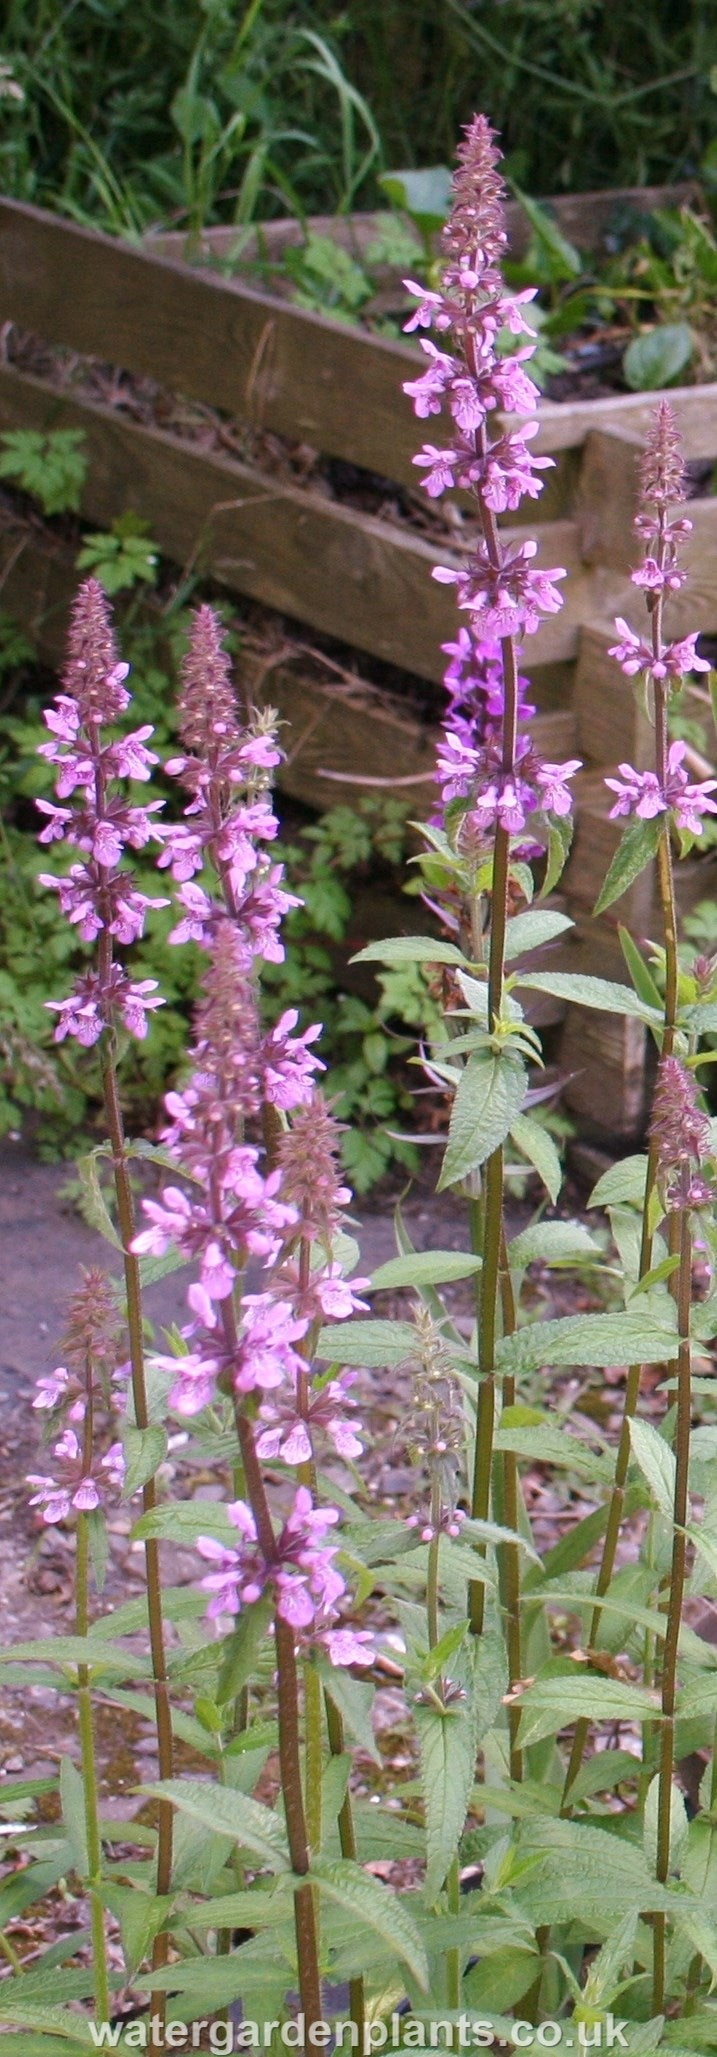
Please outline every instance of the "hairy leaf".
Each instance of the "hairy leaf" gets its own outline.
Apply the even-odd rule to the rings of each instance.
[[[289,1856],[284,1827],[276,1813],[255,1801],[232,1790],[215,1787],[194,1778],[164,1780],[144,1787],[145,1792],[156,1797],[169,1799],[177,1809],[220,1835],[232,1837],[243,1847],[259,1857],[272,1871],[283,1871],[289,1867]]]
[[[427,1867],[424,1889],[426,1899],[431,1903],[442,1887],[462,1835],[475,1774],[475,1751],[474,1728],[467,1705],[461,1703],[443,1715],[431,1707],[415,1706],[414,1713],[420,1747],[421,1779],[426,1819]]]
[[[426,1954],[414,1921],[405,1904],[391,1890],[350,1860],[330,1860],[322,1857],[312,1860],[311,1875],[322,1893],[336,1902],[361,1923],[376,1931],[393,1949],[400,1960],[407,1964],[422,1990],[428,1991],[429,1977]]]
[[[596,916],[600,914],[625,892],[656,855],[664,828],[664,818],[658,815],[650,819],[636,819],[629,823],[615,852],[593,911]]]
[[[511,1124],[510,1135],[520,1151],[537,1172],[554,1204],[557,1202],[563,1182],[563,1173],[560,1157],[554,1140],[543,1126],[529,1116],[519,1115]]]
[[[469,1057],[463,1070],[452,1110],[447,1147],[438,1184],[439,1192],[461,1181],[481,1165],[504,1141],[522,1108],[528,1078],[523,1063],[506,1049],[498,1053],[484,1049],[475,1052]]]

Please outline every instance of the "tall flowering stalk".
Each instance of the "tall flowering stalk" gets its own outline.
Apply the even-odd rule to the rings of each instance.
[[[124,1356],[124,1340],[112,1291],[102,1272],[88,1271],[70,1303],[64,1346],[65,1362],[38,1380],[33,1408],[45,1415],[52,1441],[53,1472],[32,1473],[27,1481],[35,1488],[29,1504],[39,1507],[46,1525],[74,1518],[76,1526],[75,1585],[75,1631],[79,1639],[87,1637],[90,1625],[89,1586],[91,1547],[90,1521],[103,1520],[105,1505],[123,1488],[125,1469],[121,1443],[114,1438],[113,1402],[124,1401],[124,1379],[116,1391],[119,1359]],[[96,2017],[100,2023],[110,2019],[109,1981],[102,1884],[102,1858],[90,1667],[81,1662],[77,1675],[77,1698],[85,1814],[85,1828]]]
[[[180,704],[180,733],[185,753],[169,765],[191,794],[184,821],[165,838],[162,860],[176,877],[181,914],[174,938],[194,937],[208,952],[186,1086],[166,1096],[170,1125],[164,1136],[190,1189],[172,1187],[144,1207],[151,1225],[135,1238],[134,1251],[163,1251],[170,1242],[199,1262],[199,1281],[188,1292],[191,1321],[184,1331],[185,1355],[159,1362],[174,1373],[169,1402],[185,1417],[198,1413],[219,1389],[232,1400],[244,1491],[228,1508],[237,1547],[200,1538],[200,1552],[213,1567],[205,1577],[211,1619],[232,1618],[266,1598],[271,1604],[277,1661],[280,1760],[291,1862],[297,1880],[295,1911],[300,1990],[307,2027],[322,2018],[317,1929],[310,1869],[311,1848],[321,1831],[314,1793],[321,1766],[321,1706],[311,1694],[315,1673],[307,1672],[308,1792],[301,1779],[298,1656],[323,1649],[332,1663],[367,1663],[365,1639],[340,1623],[346,1584],[336,1565],[338,1509],[316,1505],[314,1459],[326,1440],[344,1456],[359,1453],[350,1393],[340,1379],[318,1387],[310,1376],[314,1342],[322,1320],[341,1318],[364,1305],[333,1259],[333,1241],[349,1194],[336,1177],[336,1129],[316,1087],[318,1026],[296,1035],[297,1015],[289,1010],[269,1032],[260,1025],[257,978],[261,962],[283,957],[279,923],[293,900],[268,852],[278,826],[265,789],[279,755],[270,717],[239,724],[218,619],[206,606],[194,618]],[[276,1458],[298,1474],[292,1504],[276,1518],[261,1467],[264,1458]],[[250,1256],[264,1264],[262,1290],[246,1292],[243,1277]],[[341,1841],[353,1836],[346,1810]],[[265,1147],[247,1139],[261,1126]]]
[[[107,600],[100,585],[92,579],[82,584],[74,605],[62,691],[44,717],[51,739],[40,746],[41,754],[56,767],[56,799],[69,805],[37,802],[47,819],[41,842],[65,841],[79,854],[66,873],[41,875],[41,882],[57,892],[62,910],[84,941],[96,946],[94,967],[78,976],[70,997],[51,1006],[58,1016],[55,1039],[73,1036],[86,1048],[98,1042],[123,1258],[134,1414],[140,1432],[149,1427],[139,1261],[132,1248],[136,1225],[117,1074],[118,1038],[122,1032],[141,1039],[147,1034],[147,1013],[161,1004],[155,980],[133,981],[115,955],[117,948],[142,937],[147,909],[167,903],[137,892],[123,863],[124,853],[142,848],[159,835],[154,818],[163,802],[136,804],[127,796],[127,782],[147,782],[157,758],[148,748],[151,727],[122,732],[116,726],[131,704],[125,681],[130,667],[118,661]],[[171,1778],[173,1754],[158,1543],[149,1538],[145,1545],[148,1612],[160,1775]],[[158,1813],[157,1894],[167,1895],[171,1884],[173,1826],[171,1805],[161,1800]],[[162,1931],[152,1944],[153,1969],[167,1962],[169,1937]],[[151,2013],[160,2037],[167,1997],[161,1990],[152,1995]],[[153,1477],[143,1487],[143,1511],[151,1514],[157,1502]]]
[[[541,491],[540,473],[552,460],[533,455],[529,447],[538,425],[532,418],[511,429],[499,422],[499,414],[533,417],[539,393],[525,368],[535,346],[525,307],[532,293],[510,294],[499,269],[506,243],[499,153],[489,123],[479,114],[468,127],[458,153],[451,211],[443,238],[446,261],[440,291],[422,292],[408,328],[433,326],[446,348],[424,339],[427,369],[405,386],[421,419],[448,410],[452,441],[446,446],[427,445],[416,459],[431,497],[455,487],[472,494],[481,538],[461,569],[436,567],[435,578],[455,585],[458,603],[468,620],[449,650],[453,716],[439,758],[445,826],[453,849],[463,859],[468,942],[474,960],[483,960],[483,899],[487,865],[491,929],[487,952],[487,1023],[498,1049],[506,1033],[505,986],[506,929],[513,886],[512,855],[518,843],[545,842],[545,816],[570,814],[569,782],[579,763],[542,763],[523,728],[528,709],[518,667],[518,643],[562,604],[556,582],[565,575],[562,568],[538,569],[536,541],[502,539],[497,518]],[[497,1392],[496,1347],[500,1316],[508,1327],[515,1321],[506,1270],[503,1212],[503,1143],[484,1163],[482,1204],[472,1206],[475,1241],[483,1246],[478,1313],[480,1385],[471,1500],[473,1518],[489,1515]],[[510,1554],[508,1603],[513,1678],[521,1675],[516,1552]],[[517,1519],[518,1482],[513,1459],[506,1459],[505,1508],[511,1522]],[[471,1587],[470,1614],[473,1632],[482,1631],[485,1587],[477,1581]],[[523,340],[510,356],[499,355],[498,338],[506,333]]]
[[[684,469],[674,418],[668,401],[659,402],[650,428],[641,465],[640,502],[634,526],[644,545],[643,561],[632,574],[632,583],[645,595],[650,621],[649,638],[642,638],[620,617],[615,622],[621,638],[610,651],[629,680],[641,679],[654,728],[654,765],[643,772],[625,762],[605,781],[614,798],[609,817],[628,821],[628,833],[656,852],[663,935],[665,984],[661,1055],[665,1061],[674,1051],[678,993],[678,926],[672,848],[673,829],[699,835],[706,815],[717,813],[717,780],[690,783],[683,761],[686,747],[682,741],[669,742],[668,719],[670,699],[691,671],[709,671],[709,664],[697,655],[695,633],[671,642],[664,639],[665,602],[685,584],[687,574],[677,555],[691,531],[691,521],[673,510],[685,502]],[[642,1369],[638,1363],[628,1370],[623,1418],[596,1590],[598,1600],[607,1593],[614,1572],[631,1450],[630,1425],[637,1411]],[[648,1274],[652,1259],[652,1203],[658,1167],[658,1146],[652,1133],[648,1155],[640,1257],[640,1279]],[[577,1725],[566,1778],[564,1805],[569,1805],[570,1788],[580,1767],[588,1734],[587,1721]],[[601,1614],[599,1605],[592,1616],[590,1640],[594,1645],[599,1635]],[[610,903],[610,874],[597,908]]]

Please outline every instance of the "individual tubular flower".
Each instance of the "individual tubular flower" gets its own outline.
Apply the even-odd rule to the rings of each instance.
[[[147,1033],[147,1012],[161,1004],[154,979],[133,985],[113,960],[113,943],[128,945],[143,935],[147,911],[167,904],[164,899],[138,892],[121,864],[126,850],[138,850],[160,835],[153,818],[163,803],[129,804],[117,784],[125,779],[147,781],[157,760],[146,744],[153,731],[146,725],[118,737],[112,730],[131,702],[124,683],[130,667],[118,662],[107,601],[100,584],[91,579],[80,587],[73,610],[63,691],[44,717],[51,739],[40,746],[40,754],[56,767],[56,796],[73,804],[60,808],[41,800],[37,806],[46,819],[40,841],[68,843],[82,854],[63,874],[42,873],[40,882],[58,894],[61,911],[86,943],[100,942],[97,970],[79,977],[72,995],[62,1003],[47,1003],[58,1016],[55,1041],[70,1035],[89,1048],[109,1026],[121,1026],[139,1039]]]
[[[659,1182],[666,1207],[670,1209],[710,1205],[714,1198],[714,1184],[698,1169],[711,1152],[711,1136],[709,1120],[699,1107],[694,1076],[675,1056],[661,1058],[658,1068],[650,1131],[650,1137],[656,1151]]]

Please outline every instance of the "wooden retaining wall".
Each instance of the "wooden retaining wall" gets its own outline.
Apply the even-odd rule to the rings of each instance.
[[[59,374],[52,382],[0,361],[0,428],[82,428],[89,460],[81,514],[100,526],[128,508],[145,518],[162,553],[322,634],[428,681],[442,677],[441,645],[455,630],[454,596],[430,577],[433,563],[462,561],[415,532],[408,521],[367,514],[314,485],[289,482],[234,454],[244,432],[260,429],[387,480],[415,490],[417,429],[400,384],[416,372],[416,354],[405,345],[361,333],[154,250],[126,245],[15,202],[0,201],[0,326],[10,322],[61,351]],[[541,712],[541,747],[552,757],[579,753],[585,762],[575,852],[566,877],[568,899],[582,922],[592,898],[596,863],[615,844],[599,774],[624,755],[644,757],[648,738],[631,689],[606,654],[616,611],[639,622],[639,600],[628,582],[638,457],[654,399],[629,395],[600,401],[541,405],[537,447],[562,459],[539,532],[541,564],[566,566],[565,606],[529,640],[524,655]],[[289,664],[272,673],[269,690],[296,727],[285,783],[310,804],[330,805],[342,790],[326,776],[416,778],[418,794],[432,761],[432,735],[396,699]],[[572,1103],[598,1128],[628,1135],[638,1126],[644,1098],[644,1037],[631,1024],[612,1021],[587,1031],[584,1013],[571,1009],[566,1031]],[[670,631],[717,630],[717,498],[693,503],[689,587],[670,604]],[[225,448],[203,448],[175,431],[127,416],[120,373],[151,381],[162,391],[222,413]],[[51,634],[63,611],[59,565],[40,574],[58,591],[41,602],[13,523],[0,536],[1,606],[25,589],[25,603]],[[717,458],[717,385],[672,390],[671,397],[688,457]],[[86,396],[77,375],[87,358],[117,369],[111,405]],[[580,930],[572,953],[599,948],[615,971],[616,930],[606,921],[590,946]],[[650,882],[641,896],[633,888],[628,915],[644,934],[654,912]],[[533,532],[534,521],[505,530],[517,542]]]

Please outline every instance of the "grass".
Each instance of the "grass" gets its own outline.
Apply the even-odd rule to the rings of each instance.
[[[502,131],[511,174],[533,194],[603,185],[663,181],[696,170],[714,132],[713,0],[689,0],[677,13],[672,0],[627,0],[618,10],[612,0],[351,0],[252,0],[239,11],[234,0],[160,0],[139,12],[130,0],[44,0],[28,11],[25,0],[8,0],[0,49],[0,183],[6,192],[130,236],[154,223],[195,225],[373,205],[380,168],[451,160],[458,126],[480,105]]]

